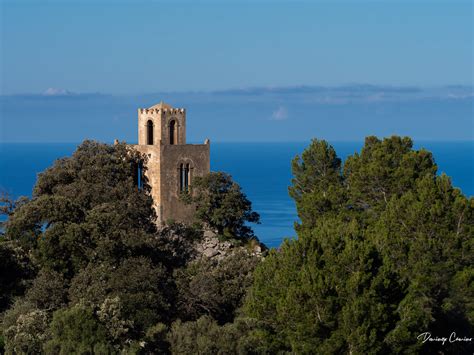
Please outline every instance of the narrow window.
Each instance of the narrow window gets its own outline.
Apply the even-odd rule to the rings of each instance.
[[[138,181],[137,186],[138,184],[138,189],[141,190],[143,189],[143,163],[140,161],[138,164],[137,171],[137,175],[138,175],[137,179]]]
[[[181,192],[184,191],[184,168],[183,164],[180,164],[179,174],[180,184],[180,190]]]
[[[134,186],[138,186],[139,176],[138,171],[138,167],[137,163],[132,161],[131,164],[131,171],[133,179]]]
[[[150,120],[148,120],[147,125],[147,144],[149,145],[153,145],[153,122]]]
[[[179,188],[180,192],[187,192],[189,191],[190,181],[190,165],[188,164],[180,164],[179,171]]]
[[[176,128],[176,124],[175,120],[171,120],[169,124],[169,140],[171,145],[177,144],[176,143],[175,134]]]
[[[190,174],[190,171],[189,164],[186,164],[184,175],[185,181],[185,191],[189,191]]]
[[[137,162],[133,162],[132,161],[131,166],[133,181],[134,185],[138,187],[139,191],[143,189],[144,182],[143,167],[143,163],[144,162],[141,161]]]

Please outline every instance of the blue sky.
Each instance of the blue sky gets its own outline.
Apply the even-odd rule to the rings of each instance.
[[[473,81],[473,1],[438,1],[315,1],[311,2],[229,1],[212,2],[200,1],[46,1],[2,0],[1,51],[1,94],[41,93],[51,87],[81,93],[139,94],[160,91],[213,90],[259,86],[266,87],[304,85],[339,85],[353,83],[430,86],[458,84],[471,85]]]
[[[335,140],[363,140],[366,135],[410,135],[416,140],[474,140],[473,42],[474,2],[454,0],[292,1],[137,1],[49,1],[1,0],[0,64],[0,142],[79,142],[87,138],[111,142],[115,138],[136,142],[136,108],[150,106],[162,100],[188,110],[188,141],[201,141],[208,136],[213,141],[304,141],[314,137]]]

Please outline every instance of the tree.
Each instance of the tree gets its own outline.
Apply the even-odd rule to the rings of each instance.
[[[219,262],[206,258],[189,263],[185,268],[179,269],[174,273],[178,296],[176,302],[179,309],[180,320],[195,320],[204,315],[210,316],[221,324],[232,322],[236,314],[237,309],[241,307],[245,294],[253,279],[252,275],[254,269],[260,260],[258,257],[251,255],[244,250],[230,255]]]
[[[251,320],[239,318],[235,322],[219,326],[215,320],[208,316],[204,316],[192,322],[182,322],[179,320],[173,324],[167,338],[170,344],[171,354],[207,354],[211,355],[224,354],[246,354],[265,353],[259,351],[261,344],[259,338],[252,333],[255,326]]]
[[[338,211],[345,200],[343,184],[341,160],[336,154],[335,150],[325,141],[313,139],[310,145],[303,153],[301,157],[297,155],[292,162],[292,169],[293,175],[292,184],[289,188],[289,195],[295,200],[299,218],[302,222],[305,228],[311,228],[316,222],[319,216],[327,214],[334,210]],[[296,226],[301,229],[301,224]]]
[[[51,335],[51,339],[45,344],[44,349],[46,353],[53,354],[110,354],[113,350],[112,345],[108,342],[105,328],[97,319],[92,309],[80,304],[73,306],[74,307],[59,310],[54,313],[53,320],[50,327]]]
[[[449,336],[454,331],[461,336],[472,334],[473,326],[474,204],[474,198],[468,199],[452,186],[448,177],[436,175],[436,167],[430,152],[413,150],[411,139],[395,137],[380,140],[369,136],[361,153],[349,157],[341,169],[332,148],[326,142],[314,141],[293,166],[295,178],[290,192],[296,201],[301,224],[297,229],[299,239],[283,243],[279,251],[273,251],[256,269],[245,307],[246,314],[256,320],[263,335],[264,348],[271,352],[380,354],[387,353],[447,352],[460,353],[472,351],[474,344],[458,342],[443,345],[432,342],[422,343],[416,336],[428,330],[435,336]]]
[[[381,141],[374,136],[366,137],[365,144],[360,154],[356,153],[348,158],[344,165],[345,184],[348,188],[350,199],[350,205],[354,208],[369,210],[377,217],[379,209],[384,209],[391,196],[399,196],[415,187],[417,180],[427,175],[434,178],[436,174],[437,168],[431,153],[423,149],[416,151],[412,149],[413,143],[411,139],[407,137],[402,138],[395,136]]]
[[[412,336],[418,332],[422,324],[434,334],[450,334],[454,331],[459,335],[472,334],[474,323],[474,306],[473,302],[474,290],[474,198],[466,199],[459,190],[452,187],[450,180],[445,174],[434,179],[429,176],[419,179],[413,190],[390,200],[380,219],[370,230],[370,236],[375,242],[388,268],[398,276],[402,297],[396,311],[396,325],[387,336],[387,340],[395,345],[399,350],[412,348]],[[464,344],[457,342],[445,347],[448,351],[461,353],[474,348],[474,344]],[[436,345],[428,343],[423,347],[426,351],[434,353],[440,349]]]
[[[119,297],[124,319],[134,322],[132,332],[137,337],[145,333],[147,328],[159,322],[168,322],[172,316],[171,302],[174,298],[171,275],[162,267],[154,264],[147,258],[126,258],[118,265],[103,263],[99,265],[91,264],[73,278],[69,291],[70,299],[73,304],[84,302],[97,307],[109,298]]]
[[[34,269],[30,263],[27,253],[13,243],[7,242],[0,240],[0,313],[6,310],[11,304],[15,296],[19,296],[24,293],[28,285],[28,280],[32,278],[34,274]]]
[[[28,285],[28,281],[34,276],[34,268],[31,264],[29,258],[28,253],[23,249],[14,241],[6,240],[4,235],[5,229],[6,219],[12,214],[15,209],[28,202],[28,198],[22,197],[15,201],[6,193],[0,191],[0,314],[6,310],[11,304],[15,296],[19,296],[23,294]]]
[[[15,209],[28,202],[29,200],[27,197],[23,196],[15,200],[5,191],[0,191],[0,236],[3,237],[4,233],[5,221],[6,217],[8,218],[15,210]]]
[[[71,278],[75,273],[82,269],[91,261],[99,262],[105,260],[119,262],[124,256],[142,253],[146,247],[149,235],[157,231],[154,223],[155,217],[151,199],[146,183],[143,190],[139,190],[135,184],[131,167],[139,161],[147,158],[123,144],[111,146],[89,141],[85,141],[70,158],[60,159],[50,168],[40,174],[33,192],[33,198],[14,210],[5,226],[5,239],[19,241],[26,249],[30,249],[34,252],[40,266],[60,272],[67,278]]]
[[[54,339],[48,345],[53,352],[66,351],[60,346],[63,340],[79,346],[92,346],[88,339],[78,337],[83,330],[88,337],[92,331],[105,332],[108,344],[123,349],[130,342],[135,344],[147,334],[147,330],[159,322],[169,323],[174,319],[176,311],[171,305],[175,295],[173,270],[186,264],[191,253],[190,246],[199,235],[189,228],[177,225],[158,231],[150,191],[145,179],[143,188],[139,189],[134,178],[134,167],[147,158],[124,144],[108,145],[85,140],[70,157],[58,160],[54,165],[39,175],[31,200],[21,201],[16,206],[5,204],[8,215],[0,245],[1,260],[0,267],[10,273],[1,275],[5,298],[1,297],[2,306],[7,307],[13,296],[21,296],[5,315],[3,325],[7,349],[15,345],[16,329],[35,329],[36,320],[43,319],[48,325],[56,314],[51,328]],[[28,274],[29,282],[23,282],[22,255],[27,255],[27,264],[33,271]],[[100,319],[96,313],[102,307],[112,312],[120,308],[120,317],[115,313]],[[73,328],[75,320],[84,320],[86,328]],[[126,336],[120,336],[120,324],[127,324]],[[43,345],[46,339],[33,334]],[[96,345],[102,349],[104,345],[100,340]],[[114,299],[113,307],[103,306],[108,304]],[[97,338],[90,338],[95,345]],[[24,324],[33,324],[29,328]]]
[[[32,311],[20,314],[14,323],[4,330],[5,342],[5,354],[37,354],[41,353],[43,344],[49,337],[48,326],[49,319],[47,312],[39,310],[32,310]]]
[[[232,238],[239,238],[246,239],[255,237],[252,229],[245,224],[245,222],[260,223],[260,217],[257,212],[252,211],[251,203],[243,192],[238,184],[232,180],[231,176],[222,172],[213,172],[203,177],[196,177],[191,186],[191,193],[182,195],[183,199],[186,203],[192,203],[196,205],[196,218],[209,227],[216,230],[219,235]]]

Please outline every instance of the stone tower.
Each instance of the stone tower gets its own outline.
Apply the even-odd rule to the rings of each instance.
[[[151,187],[151,192],[158,218],[158,222],[161,224],[171,220],[189,223],[193,221],[194,207],[187,205],[180,201],[179,196],[181,192],[188,191],[195,177],[204,175],[210,172],[210,144],[208,139],[202,144],[186,144],[186,111],[182,108],[174,108],[162,102],[147,109],[138,108],[138,144],[133,147],[148,157],[146,176]]]

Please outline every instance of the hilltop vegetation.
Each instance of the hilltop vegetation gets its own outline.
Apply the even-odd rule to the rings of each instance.
[[[432,154],[424,150],[415,151],[409,138],[392,137],[382,140],[368,136],[361,152],[350,156],[344,164],[327,142],[316,140],[291,164],[294,177],[289,192],[296,204],[300,222],[294,225],[299,238],[285,241],[278,250],[271,250],[263,261],[241,248],[220,261],[193,257],[194,244],[202,238],[202,227],[175,224],[157,230],[147,184],[139,191],[130,172],[132,166],[144,157],[122,145],[111,146],[90,142],[83,143],[72,157],[60,160],[39,176],[32,199],[4,204],[3,211],[8,214],[0,244],[0,306],[4,347],[7,353],[87,354],[134,353],[214,354],[335,353],[366,354],[408,353],[461,353],[473,351],[474,342],[423,342],[416,337],[425,332],[448,337],[454,331],[459,337],[472,336],[474,320],[474,199],[465,197],[444,174],[439,177]],[[258,222],[258,217],[236,183],[227,174],[215,173],[197,181],[193,194],[182,198],[198,204],[197,215],[203,224],[216,230],[221,238],[241,244],[253,243],[254,234],[244,222]]]
[[[4,210],[8,215],[0,245],[2,277],[1,303],[3,339],[7,353],[46,353],[50,354],[139,352],[146,353],[168,352],[167,329],[178,319],[192,321],[203,315],[212,316],[222,322],[232,320],[235,309],[241,305],[241,298],[250,282],[256,260],[250,253],[237,252],[216,266],[210,261],[193,261],[193,244],[202,237],[202,229],[176,224],[157,230],[148,185],[139,190],[131,170],[139,161],[147,158],[121,144],[112,146],[87,141],[80,145],[72,157],[59,160],[50,168],[39,175],[31,200],[20,200],[17,205],[5,204]],[[233,197],[245,199],[241,192]]]
[[[279,251],[274,251],[254,273],[254,282],[245,306],[247,315],[258,321],[262,344],[272,352],[283,351],[330,354],[339,353],[364,354],[411,353],[460,353],[472,351],[474,342],[435,343],[431,342],[422,343],[417,337],[422,333],[429,332],[438,337],[449,337],[453,331],[459,336],[472,336],[474,317],[474,249],[474,199],[468,199],[455,189],[446,175],[436,176],[437,169],[431,153],[423,150],[413,151],[411,139],[394,137],[382,141],[368,136],[361,152],[352,156],[342,165],[333,148],[325,142],[316,140],[293,163],[293,184],[288,191],[295,200],[301,223],[296,225],[298,240],[284,242]]]

